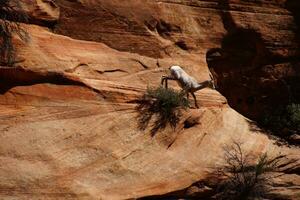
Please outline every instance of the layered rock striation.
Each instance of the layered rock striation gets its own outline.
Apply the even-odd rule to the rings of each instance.
[[[173,0],[151,1],[102,1],[85,0],[69,1],[34,1],[30,4],[24,0],[24,5],[39,22],[50,21],[56,25],[48,27],[40,23],[22,25],[31,36],[27,44],[15,38],[15,44],[18,50],[18,65],[12,68],[0,66],[0,199],[133,199],[147,197],[162,198],[170,196],[211,198],[220,177],[212,177],[216,169],[224,164],[224,147],[236,139],[242,143],[244,152],[253,154],[255,162],[265,151],[271,156],[282,154],[287,155],[287,162],[276,173],[277,177],[270,196],[283,199],[297,199],[300,193],[299,172],[299,148],[280,143],[238,112],[255,119],[264,108],[276,103],[284,103],[288,95],[285,86],[279,86],[282,81],[293,80],[297,83],[299,60],[298,32],[297,3],[290,1],[177,1]],[[148,86],[160,85],[160,77],[168,72],[168,67],[173,64],[180,65],[200,82],[209,79],[209,67],[218,81],[219,91],[207,89],[197,92],[200,109],[190,109],[185,111],[178,126],[174,129],[167,127],[152,138],[148,129],[144,131],[138,129],[136,108],[138,99],[142,96]],[[190,126],[184,126],[188,120],[196,121]],[[293,90],[297,91],[297,84],[291,84]],[[40,9],[32,9],[35,4]],[[272,88],[277,91],[268,93]]]

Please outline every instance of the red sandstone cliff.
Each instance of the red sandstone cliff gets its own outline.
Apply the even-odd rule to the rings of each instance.
[[[209,178],[215,167],[224,163],[223,147],[234,139],[244,142],[244,150],[258,156],[267,151],[270,155],[287,154],[289,159],[298,160],[300,151],[298,147],[281,145],[228,105],[224,94],[232,106],[243,114],[254,118],[259,115],[260,105],[269,106],[269,102],[286,97],[286,88],[280,84],[282,79],[289,78],[297,82],[299,70],[299,39],[297,35],[297,15],[292,1],[233,1],[154,0],[106,1],[81,0],[73,1],[53,0],[41,1],[22,1],[31,18],[31,24],[24,25],[30,36],[28,44],[15,39],[18,51],[19,66],[14,68],[1,67],[0,124],[0,199],[131,199],[156,195],[163,195],[188,188],[195,182],[203,182],[203,186],[196,189],[200,196],[212,191]],[[213,71],[219,85],[221,94],[217,91],[205,89],[196,93],[201,109],[191,109],[185,113],[175,132],[168,127],[152,138],[148,132],[138,130],[136,122],[136,99],[142,95],[148,85],[156,86],[171,64],[181,65],[200,81],[208,78],[208,66]],[[281,174],[286,174],[277,178],[272,193],[283,199],[298,199],[300,191],[299,160],[282,167]],[[199,123],[184,129],[184,122],[190,118],[196,119]],[[248,98],[254,96],[255,101],[249,103]],[[279,92],[266,93],[272,88]],[[241,57],[240,52],[246,52]]]

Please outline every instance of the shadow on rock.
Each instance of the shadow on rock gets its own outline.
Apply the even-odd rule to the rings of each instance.
[[[138,126],[140,130],[146,130],[148,126],[151,126],[150,132],[152,137],[160,130],[165,128],[169,125],[174,129],[175,129],[182,115],[182,109],[186,109],[188,106],[188,100],[184,97],[184,93],[176,91],[172,89],[166,89],[162,87],[156,88],[148,88],[144,95],[139,99],[137,100],[138,104],[136,110],[138,113],[137,119],[138,121]]]

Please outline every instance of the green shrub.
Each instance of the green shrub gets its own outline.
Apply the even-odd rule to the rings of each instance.
[[[294,127],[292,128],[298,131],[300,130],[300,104],[292,104],[287,106],[287,112],[290,120],[289,127],[289,128]]]
[[[160,129],[165,128],[168,123],[171,127],[175,128],[180,119],[181,114],[181,109],[185,109],[189,106],[188,101],[184,96],[186,95],[182,92],[178,92],[172,89],[168,89],[161,87],[156,88],[148,88],[142,98],[138,101],[138,105],[136,108],[138,112],[138,123],[140,129],[145,130],[148,126],[153,116],[155,116],[155,119],[152,125],[151,134],[153,135]]]
[[[225,148],[225,153],[224,155],[226,163],[225,165],[219,169],[219,173],[225,177],[224,181],[219,184],[217,195],[218,199],[231,200],[261,199],[266,196],[269,190],[272,185],[273,180],[273,176],[270,172],[278,170],[285,156],[279,156],[271,158],[265,153],[259,157],[257,163],[253,162],[254,157],[244,153],[242,149],[242,145],[238,142],[234,142],[231,146]]]
[[[300,130],[300,104],[290,104],[284,107],[279,107],[273,111],[267,112],[264,116],[262,120],[260,120],[260,125],[270,130],[283,137],[287,137],[294,133],[295,132],[299,132]]]
[[[22,40],[25,41],[27,40],[28,36],[25,30],[20,26],[20,22],[26,22],[28,18],[25,12],[22,11],[22,8],[19,0],[0,0],[0,65],[5,65],[10,66],[14,65],[17,61],[15,59],[15,52],[16,50],[13,44],[13,36],[16,35]]]

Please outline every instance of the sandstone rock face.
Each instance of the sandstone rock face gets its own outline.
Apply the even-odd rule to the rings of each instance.
[[[51,24],[56,22],[59,18],[60,13],[59,8],[55,2],[55,0],[30,0],[28,1],[22,0],[23,5],[24,9],[28,14],[31,19],[30,22],[35,23],[37,23],[41,25],[51,25]]]
[[[56,28],[56,32],[62,34],[70,36],[74,38],[102,42],[115,49],[128,52],[132,52],[156,58],[161,58],[167,56],[177,57],[177,54],[183,51],[197,54],[200,60],[204,63],[207,56],[209,66],[215,73],[221,93],[227,97],[230,105],[243,114],[253,119],[261,118],[264,110],[272,108],[273,103],[284,104],[295,99],[299,100],[299,59],[300,55],[299,48],[299,27],[299,2],[291,0],[285,1],[267,1],[263,0],[257,1],[222,0],[208,1],[175,1],[171,0],[157,1],[129,1],[125,4],[120,0],[113,1],[58,1],[62,11],[61,21]]]
[[[217,167],[224,164],[224,145],[228,145],[237,140],[243,143],[243,150],[254,155],[256,159],[264,152],[268,152],[271,157],[280,153],[288,155],[288,161],[294,161],[281,166],[275,185],[270,195],[286,199],[298,199],[300,190],[299,175],[299,147],[281,145],[256,127],[254,123],[235,111],[228,105],[225,97],[215,90],[205,89],[196,93],[201,109],[190,109],[185,111],[178,126],[174,129],[167,127],[151,137],[148,129],[144,131],[138,129],[136,105],[138,98],[142,96],[148,86],[158,86],[161,75],[166,74],[169,66],[175,64],[183,66],[188,73],[194,75],[197,80],[202,81],[209,78],[206,57],[208,51],[208,63],[213,70],[220,84],[221,92],[225,93],[233,87],[228,99],[232,102],[236,95],[243,95],[243,91],[224,79],[227,73],[236,77],[237,70],[230,64],[237,63],[248,64],[241,66],[245,70],[255,70],[254,66],[262,61],[265,55],[279,56],[286,59],[282,66],[283,70],[270,70],[268,75],[277,73],[280,77],[286,66],[294,65],[293,69],[297,71],[296,64],[288,59],[297,57],[298,49],[296,39],[294,19],[291,12],[286,9],[284,1],[232,1],[227,4],[222,1],[143,1],[132,0],[125,3],[119,0],[107,1],[80,0],[76,1],[59,1],[55,1],[61,10],[61,17],[53,33],[49,29],[34,25],[24,25],[30,36],[30,40],[27,44],[15,39],[19,58],[22,62],[15,68],[0,67],[0,199],[134,199],[150,196],[165,197],[171,194],[185,197],[196,195],[200,198],[208,198],[214,194],[214,183],[219,180],[210,178]],[[246,40],[251,42],[249,53],[240,56],[248,61],[227,60],[229,55],[238,55],[237,49],[245,50],[242,44]],[[198,121],[187,128],[185,123],[189,120]],[[232,42],[232,36],[240,36],[237,41]],[[296,72],[291,72],[291,76],[295,76]],[[177,87],[175,83],[170,87]]]

